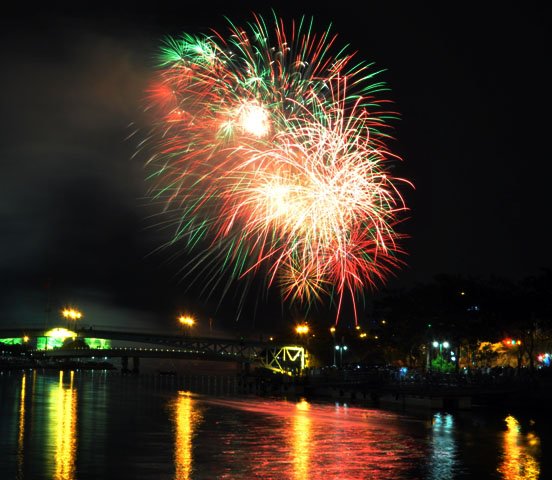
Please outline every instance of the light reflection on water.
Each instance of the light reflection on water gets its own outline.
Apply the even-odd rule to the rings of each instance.
[[[59,382],[57,388],[51,389],[51,401],[55,408],[51,411],[52,417],[49,421],[51,428],[50,432],[55,437],[54,470],[54,480],[75,480],[75,466],[77,447],[77,438],[78,434],[77,425],[77,392],[73,385],[74,381],[74,371],[67,372],[59,371]]]
[[[219,427],[218,443],[226,447],[212,452],[211,456],[217,459],[210,468],[214,478],[231,478],[244,479],[254,478],[297,479],[335,478],[346,479],[375,478],[382,479],[419,478],[419,464],[425,460],[425,450],[423,445],[399,430],[396,423],[398,415],[394,413],[335,405],[311,404],[304,400],[297,402],[275,400],[265,401],[258,399],[248,400],[201,398],[197,400],[205,407],[206,413]],[[206,438],[205,443],[213,445],[208,438],[213,432],[203,423],[193,427],[199,431],[197,438],[204,434]],[[413,422],[423,429],[423,421],[406,420],[407,424]]]
[[[293,457],[293,477],[298,480],[308,478],[311,453],[311,420],[309,416],[310,404],[303,399],[296,404],[296,411],[293,420],[292,434],[290,437],[291,449]]]
[[[540,438],[532,423],[511,415],[507,416],[430,412],[414,414],[328,403],[206,396],[184,391],[150,388],[137,380],[135,386],[121,383],[120,377],[103,375],[101,381],[87,373],[61,372],[58,376],[29,373],[0,375],[0,464],[5,466],[1,478],[24,480],[142,479],[146,480],[243,479],[263,478],[279,480],[322,479],[444,479],[493,478],[507,480],[534,480],[542,476]]]
[[[539,478],[540,472],[540,466],[537,457],[540,453],[540,438],[532,432],[523,435],[520,423],[515,417],[510,415],[504,419],[508,430],[504,433],[503,456],[503,461],[497,470],[502,474],[504,480],[535,480]]]
[[[431,443],[432,447],[430,463],[431,465],[431,478],[436,480],[452,478],[458,469],[457,463],[456,452],[457,447],[455,438],[454,423],[454,418],[452,414],[446,413],[437,413],[433,416],[432,423],[432,428]]]
[[[193,440],[196,428],[203,418],[196,401],[192,397],[190,392],[179,391],[177,398],[173,401],[172,405],[174,413],[175,433],[175,451],[174,455],[175,469],[175,480],[188,480],[192,478],[193,464]]]
[[[26,387],[26,382],[27,376],[25,372],[21,379],[20,397],[19,404],[19,412],[17,452],[17,478],[23,478],[24,447],[25,423],[25,409]]]

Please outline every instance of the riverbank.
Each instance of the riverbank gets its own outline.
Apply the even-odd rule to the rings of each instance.
[[[494,408],[498,406],[517,408],[530,408],[536,410],[546,409],[552,399],[552,379],[547,376],[529,376],[500,383],[495,383],[484,381],[478,384],[430,383],[422,381],[416,382],[402,382],[376,377],[360,379],[356,378],[307,376],[294,378],[270,375],[249,375],[242,378],[244,391],[262,396],[288,396],[303,397],[307,399],[325,399],[343,402],[400,407],[412,407],[432,409],[461,410],[469,410],[475,408]]]
[[[535,410],[546,409],[552,399],[552,379],[543,376],[496,384],[487,383],[464,385],[445,383],[409,382],[395,382],[379,377],[364,378],[339,376],[330,377],[312,376],[289,377],[262,370],[247,373],[191,371],[184,373],[172,370],[160,370],[145,375],[119,370],[116,366],[104,360],[90,361],[52,361],[44,362],[27,358],[5,357],[0,359],[0,371],[13,371],[33,369],[38,371],[89,370],[111,371],[113,375],[124,377],[139,378],[139,382],[157,384],[200,393],[253,395],[261,397],[306,399],[311,400],[327,400],[355,404],[404,408],[420,408],[432,410],[469,410],[475,408],[493,408],[497,407],[528,408]]]

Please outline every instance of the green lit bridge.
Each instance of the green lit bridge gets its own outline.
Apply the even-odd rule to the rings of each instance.
[[[139,371],[139,358],[163,358],[204,360],[233,362],[245,365],[255,365],[282,374],[300,374],[308,365],[308,353],[303,346],[279,344],[268,342],[240,339],[224,339],[216,338],[109,330],[83,329],[73,331],[62,328],[45,329],[41,328],[0,329],[0,344],[27,344],[35,358],[56,359],[88,358],[97,357],[122,358],[123,369],[127,370],[129,357],[133,359],[133,371]],[[115,347],[111,345],[113,341],[131,342],[138,345]]]

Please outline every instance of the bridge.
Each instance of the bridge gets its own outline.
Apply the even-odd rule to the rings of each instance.
[[[129,356],[134,359],[134,371],[139,371],[139,358],[158,358],[193,359],[236,362],[245,365],[254,364],[275,372],[289,375],[300,373],[308,366],[308,353],[303,346],[282,344],[244,339],[228,339],[166,334],[83,328],[72,331],[60,328],[47,330],[43,328],[22,328],[0,329],[0,339],[25,339],[31,347],[38,345],[37,339],[60,334],[64,340],[71,339],[71,342],[60,342],[60,346],[56,348],[35,349],[31,352],[44,358],[84,358],[99,357],[122,358],[123,370],[127,368]],[[138,343],[140,346],[96,348],[88,348],[84,346],[72,347],[73,340],[91,338]]]

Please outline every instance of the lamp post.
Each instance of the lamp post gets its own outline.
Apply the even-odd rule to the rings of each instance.
[[[441,342],[435,341],[434,340],[432,344],[434,348],[439,348],[439,354],[442,354],[443,348],[446,349],[447,349],[451,346],[450,345],[448,341]]]
[[[439,356],[443,357],[442,356],[443,352],[443,349],[447,349],[450,347],[450,343],[447,341],[440,342],[438,341],[433,341],[432,344],[433,347],[437,349],[438,347],[439,351]]]
[[[304,323],[306,324],[301,324],[296,326],[295,331],[299,338],[303,337],[301,336],[306,336],[307,340],[307,345],[308,343],[308,339],[309,329],[310,331],[308,324]]]
[[[330,332],[332,336],[333,340],[333,367],[336,367],[336,345],[335,336],[336,328],[332,326],[330,329]]]
[[[187,334],[189,335],[191,329],[195,324],[195,320],[192,316],[186,315],[181,315],[177,318],[182,326],[183,330],[183,334]]]
[[[76,309],[72,308],[64,308],[61,313],[62,313],[62,316],[66,319],[67,323],[67,327],[69,330],[70,325],[70,321],[74,321],[78,320],[82,317],[82,313]]]
[[[341,345],[336,345],[334,350],[337,351],[339,351],[340,357],[340,368],[343,368],[343,352],[348,350],[346,349],[348,349],[347,345],[339,344]]]

